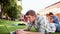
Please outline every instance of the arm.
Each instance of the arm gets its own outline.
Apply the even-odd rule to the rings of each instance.
[[[28,23],[27,26],[27,28],[23,30],[26,31],[30,31],[31,27],[32,27],[32,23]]]
[[[53,18],[48,21],[51,23],[55,20]]]
[[[34,32],[24,31],[18,30],[20,31],[16,32],[16,34],[40,34],[40,32]]]
[[[40,34],[40,32],[32,32],[20,30],[18,30],[17,29],[16,34]]]
[[[40,34],[40,32],[25,32],[28,34]]]
[[[27,28],[23,30],[25,31],[30,31],[31,28],[27,27]]]

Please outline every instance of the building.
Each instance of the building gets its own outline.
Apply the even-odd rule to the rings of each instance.
[[[40,11],[40,15],[43,15],[48,13],[51,12],[58,16],[60,20],[60,1],[58,2],[53,4],[47,7],[46,7]]]

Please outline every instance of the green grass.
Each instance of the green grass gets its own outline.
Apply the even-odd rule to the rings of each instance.
[[[9,34],[9,32],[14,31],[16,31],[18,29],[23,29],[27,26],[25,25],[20,26],[16,25],[19,23],[23,23],[24,22],[16,21],[15,21],[3,20],[0,19],[0,34]],[[36,32],[35,28],[33,26],[31,29],[31,32]],[[60,34],[60,32],[55,32],[57,33],[53,33],[56,34]]]
[[[19,21],[14,21],[4,20],[0,20],[0,34],[9,34],[9,32],[14,31],[18,29],[22,29],[26,27],[27,26],[18,26],[18,23],[23,23]]]

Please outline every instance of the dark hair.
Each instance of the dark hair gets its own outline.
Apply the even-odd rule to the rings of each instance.
[[[46,14],[46,16],[49,16],[49,14]]]
[[[35,11],[34,10],[30,10],[24,15],[29,15],[34,16],[35,15]]]
[[[51,11],[49,14],[50,15],[54,15]]]

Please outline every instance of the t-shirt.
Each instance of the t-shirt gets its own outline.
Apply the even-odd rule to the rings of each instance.
[[[48,26],[46,30],[48,32],[52,32],[52,33],[56,31],[56,27],[54,23],[48,23],[48,25],[46,26]]]

